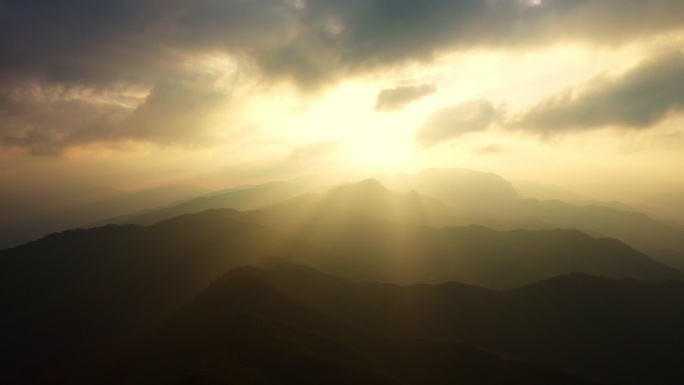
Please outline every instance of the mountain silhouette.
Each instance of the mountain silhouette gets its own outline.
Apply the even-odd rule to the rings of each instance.
[[[626,384],[670,384],[684,379],[678,367],[684,339],[678,329],[682,319],[682,272],[658,262],[615,239],[595,237],[574,229],[496,230],[479,226],[451,226],[464,218],[439,200],[417,191],[391,191],[374,178],[336,187],[326,192],[300,195],[296,186],[285,184],[241,188],[210,197],[257,205],[282,198],[288,191],[293,197],[257,210],[216,209],[178,216],[149,225],[114,225],[52,234],[40,240],[0,252],[0,338],[7,353],[0,365],[2,378],[45,380],[69,377],[80,367],[82,382],[128,373],[143,383],[163,371],[170,376],[166,382],[201,381],[254,381],[281,378],[300,383],[313,383],[330,374],[342,383],[423,383],[428,382],[505,383],[503,379],[519,378],[517,383],[584,381],[550,369]],[[648,217],[638,213],[616,214],[614,209],[574,207],[563,203],[525,201],[528,210],[572,226],[592,222],[618,229],[622,217],[629,232],[638,221],[649,227]],[[287,261],[332,274],[286,265],[267,270],[243,269],[218,279],[241,265],[270,266],[273,261]],[[212,350],[210,341],[233,340],[243,335],[251,337],[232,351]],[[504,187],[497,207],[524,205]],[[248,351],[269,350],[266,367]],[[454,361],[473,362],[474,371],[445,364]],[[213,361],[226,363],[227,370],[204,365]],[[138,362],[157,362],[159,367],[140,368]],[[227,332],[211,320],[232,326]],[[344,279],[385,283],[358,284]],[[305,375],[297,368],[318,368]],[[253,362],[245,363],[235,357],[252,357]],[[228,376],[237,367],[244,375]],[[548,367],[517,366],[523,362]],[[501,180],[488,176],[498,186]]]
[[[531,230],[497,231],[478,226],[437,228],[413,225],[420,222],[443,223],[450,221],[439,201],[414,192],[401,194],[387,189],[374,180],[338,187],[325,194],[309,194],[253,213],[263,224],[330,251],[341,259],[320,259],[313,261],[297,260],[320,269],[356,279],[406,283],[456,281],[494,288],[514,287],[562,274],[580,272],[616,278],[632,277],[649,281],[660,281],[668,279],[682,279],[682,273],[655,261],[615,240],[594,238],[575,230]]]
[[[460,168],[432,168],[413,174],[400,174],[392,176],[381,176],[377,178],[390,189],[401,191],[415,190],[423,194],[437,198],[454,210],[460,213],[469,213],[490,214],[506,208],[518,200],[518,194],[512,185],[503,178],[495,174]]]
[[[0,201],[0,210],[3,214],[0,220],[0,249],[12,247],[37,239],[54,232],[81,226],[115,216],[166,205],[174,205],[181,201],[207,192],[207,190],[191,185],[171,185],[131,192],[102,188],[80,189],[66,189],[66,191],[36,191],[26,192],[20,197],[15,197],[7,202]],[[103,225],[111,222],[107,220]]]
[[[684,378],[684,370],[682,366],[684,335],[680,326],[684,319],[684,283],[672,281],[661,283],[646,283],[629,279],[617,280],[578,273],[556,277],[515,289],[496,291],[455,283],[403,286],[373,283],[358,283],[328,276],[306,267],[282,265],[270,271],[270,284],[289,297],[371,333],[468,344],[516,361],[534,362],[590,377],[625,384],[679,384]]]
[[[291,247],[296,247],[297,255],[311,259],[327,257],[326,251],[303,245],[291,245],[291,238],[253,222],[250,216],[233,210],[216,210],[199,214],[183,216],[148,227],[134,226],[110,226],[86,230],[67,231],[15,248],[0,251],[0,333],[4,345],[14,353],[0,365],[15,368],[27,358],[36,361],[91,342],[120,337],[133,331],[139,331],[161,320],[227,271],[242,264],[278,257],[288,258]]]
[[[320,185],[312,181],[272,182],[254,186],[245,186],[199,197],[166,207],[154,209],[143,212],[108,219],[94,225],[117,224],[130,224],[149,225],[184,214],[196,213],[211,209],[230,208],[243,211],[263,208],[319,189]]]
[[[368,214],[374,213],[389,220],[440,227],[478,225],[500,230],[526,229],[531,230],[560,228],[580,230],[593,236],[615,238],[661,262],[684,270],[684,227],[671,223],[654,219],[645,214],[613,204],[609,207],[604,205],[568,203],[556,200],[540,200],[521,198],[512,184],[495,174],[457,168],[447,169],[430,169],[415,174],[379,175],[376,180],[400,194],[412,193],[420,196],[413,205],[400,205],[405,211],[389,209],[397,202],[398,196],[393,198],[394,202],[375,198],[373,205],[369,202],[375,196],[369,189],[365,208]],[[201,197],[178,204],[137,214],[110,219],[99,223],[134,224],[148,225],[183,214],[200,212],[208,209],[229,208],[240,210],[264,209],[298,197],[303,200],[322,189],[326,184],[313,178],[302,178],[288,182],[274,182],[256,186],[247,186]],[[335,207],[343,206],[343,193]],[[347,190],[353,183],[337,187]],[[365,196],[361,188],[358,195]]]
[[[509,361],[470,346],[417,338],[392,336],[382,333],[371,333],[294,299],[283,290],[282,270],[276,273],[250,267],[242,267],[230,272],[215,282],[156,328],[115,348],[110,345],[89,351],[88,370],[70,367],[67,363],[75,361],[59,359],[47,365],[48,369],[38,379],[61,378],[73,383],[160,383],[177,384],[200,383],[279,384],[286,383],[309,384],[453,384],[598,384],[593,381],[538,365]],[[307,279],[323,284],[330,278],[315,272],[307,272]],[[289,267],[290,278],[295,278],[298,267]]]

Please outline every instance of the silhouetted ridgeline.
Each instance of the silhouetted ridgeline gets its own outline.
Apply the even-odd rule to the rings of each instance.
[[[594,205],[573,204],[556,200],[539,200],[520,198],[510,183],[498,175],[465,169],[454,168],[450,169],[430,169],[415,174],[381,175],[376,178],[385,186],[404,193],[414,191],[413,203],[407,202],[411,199],[393,191],[385,196],[390,200],[374,198],[377,205],[369,204],[373,194],[369,194],[365,199],[347,200],[346,207],[356,210],[369,208],[377,213],[381,213],[380,208],[394,206],[403,200],[403,212],[382,212],[385,219],[388,215],[395,221],[399,219],[408,223],[436,226],[455,226],[478,225],[501,230],[569,228],[577,229],[593,236],[615,238],[662,262],[680,269],[684,268],[684,227],[669,222],[656,220],[632,209]],[[323,199],[339,190],[356,190],[362,197],[369,181],[362,182],[355,187],[351,184],[333,189],[327,194],[310,194],[321,190],[326,183],[301,178],[288,182],[274,182],[256,186],[240,188],[137,214],[107,220],[99,223],[131,223],[148,225],[183,214],[200,212],[208,209],[231,208],[242,210],[262,209],[309,193],[308,198]]]
[[[376,332],[364,325],[347,322],[333,316],[329,309],[302,302],[286,284],[291,282],[328,292],[330,284],[352,286],[350,294],[374,287],[354,284],[294,266],[282,266],[273,272],[249,268],[239,268],[224,276],[154,329],[136,338],[96,346],[45,363],[40,372],[32,371],[22,379],[46,383],[56,379],[73,383],[181,384],[196,383],[278,384],[283,383],[312,384],[453,384],[599,384],[589,380],[539,365],[509,361],[473,347],[444,340],[429,340],[407,336],[395,336]],[[400,295],[405,288],[389,285]],[[377,316],[378,307],[369,317]]]

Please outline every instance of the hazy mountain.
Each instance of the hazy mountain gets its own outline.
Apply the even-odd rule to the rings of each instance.
[[[509,210],[509,206],[517,201],[517,194],[511,185],[502,178],[494,174],[462,169],[431,169],[417,174],[381,175],[375,179],[392,190],[406,193],[412,192],[438,199],[443,203],[433,202],[428,204],[425,210],[431,209],[430,215],[437,219],[429,223],[435,225],[444,225],[444,216],[451,216],[447,224],[460,225],[476,224],[508,229],[520,228],[519,222],[525,222],[527,228],[537,225],[546,226],[537,222],[519,218],[513,222],[506,216],[501,214],[501,210]],[[340,176],[312,176],[297,178],[288,182],[274,182],[256,186],[243,186],[210,195],[169,207],[107,220],[100,224],[114,223],[119,224],[150,224],[182,214],[197,212],[215,208],[233,208],[239,210],[250,210],[259,209],[291,199],[303,194],[320,192],[323,188],[351,183]],[[422,218],[421,224],[429,218]],[[439,211],[434,209],[439,205]],[[372,200],[372,193],[368,198]]]
[[[41,238],[47,234],[81,226],[114,216],[170,204],[206,193],[207,190],[192,185],[171,185],[131,192],[103,188],[87,189],[75,189],[56,194],[46,194],[37,190],[34,195],[0,199],[0,207],[4,214],[0,224],[0,249],[14,246]]]
[[[684,227],[673,223],[657,220],[617,202],[596,204],[579,203],[576,196],[545,185],[517,181],[513,184],[495,174],[457,168],[449,169],[430,169],[415,174],[381,175],[375,179],[390,190],[417,195],[412,207],[404,203],[404,212],[390,209],[397,199],[412,199],[395,197],[389,201],[379,200],[370,189],[356,192],[361,198],[368,193],[364,200],[355,198],[355,206],[363,205],[366,212],[389,220],[440,227],[448,225],[457,226],[479,225],[500,230],[574,228],[594,236],[615,238],[667,264],[684,269]],[[311,176],[284,182],[276,182],[255,186],[241,186],[160,209],[109,219],[100,223],[134,224],[151,224],[183,214],[198,212],[214,208],[232,208],[240,210],[252,210],[264,208],[304,195],[323,191],[325,187],[339,183],[345,178],[338,176]],[[540,200],[524,198],[526,191],[537,191],[537,197],[540,189],[542,197],[565,196],[570,203],[557,200]],[[335,201],[336,209],[346,204],[341,197]],[[523,189],[522,199],[516,191],[516,187]],[[313,196],[305,196],[303,202]],[[328,208],[318,207],[322,211]]]
[[[510,183],[496,174],[458,168],[449,169],[430,169],[414,174],[400,174],[392,176],[384,176],[377,178],[390,189],[402,191],[415,190],[423,194],[437,198],[454,210],[461,212],[474,212],[480,214],[490,214],[506,208],[517,201],[519,195]]]
[[[617,203],[605,204],[580,204],[571,194],[566,197],[571,203],[555,200],[538,200],[519,197],[514,185],[494,174],[456,168],[452,169],[432,169],[414,174],[402,174],[391,176],[378,176],[377,180],[392,190],[420,195],[421,203],[416,202],[410,213],[390,211],[391,202],[379,202],[369,190],[365,209],[390,219],[434,226],[455,225],[459,226],[478,225],[501,230],[531,229],[574,228],[593,235],[615,238],[666,263],[679,267],[684,267],[684,260],[680,257],[684,250],[684,227],[671,223],[654,219],[629,207]],[[331,184],[341,181],[342,177],[321,178],[312,177],[298,179],[288,182],[277,182],[256,186],[244,186],[161,209],[104,221],[108,223],[125,223],[150,224],[179,215],[214,208],[234,208],[240,210],[250,210],[263,208],[280,203],[304,194],[320,191],[327,182]],[[556,195],[546,185],[541,185],[549,197]],[[540,190],[539,184],[523,184]],[[428,202],[429,198],[436,198],[439,202]],[[519,180],[515,186],[521,189]]]
[[[347,184],[334,188],[323,194],[307,194],[261,210],[270,213],[279,213],[295,221],[326,217],[329,213],[342,212],[353,212],[368,218],[377,218],[396,223],[422,224],[436,226],[444,226],[455,220],[445,205],[437,199],[425,196],[413,191],[406,193],[402,193],[389,190],[375,179],[368,179],[360,182]]]
[[[684,237],[684,227],[678,224],[655,219],[631,207],[618,202],[593,202],[552,186],[535,183],[515,181],[511,183],[494,174],[462,169],[433,169],[410,175],[403,174],[393,177],[386,177],[379,179],[390,188],[401,190],[411,188],[422,194],[437,198],[448,206],[453,217],[460,219],[450,223],[459,225],[476,224],[503,230],[517,229],[572,228],[597,236],[615,238],[664,262],[680,268],[684,268]],[[528,199],[529,194],[540,199]],[[521,190],[519,195],[516,189]]]
[[[521,201],[518,209],[520,214],[532,216],[555,227],[566,228],[574,228],[594,235],[615,238],[666,263],[684,264],[684,260],[678,261],[667,258],[668,253],[677,252],[684,253],[684,228],[675,224],[657,220],[642,213],[595,205],[583,206],[573,205],[558,201],[539,201],[530,199]]]
[[[289,182],[272,182],[255,186],[243,186],[194,198],[188,201],[166,207],[110,219],[104,221],[99,225],[110,224],[132,224],[149,225],[184,214],[196,213],[211,209],[231,208],[238,210],[253,210],[268,206],[320,189],[320,185],[310,182],[305,183]]]
[[[589,198],[565,188],[556,185],[526,180],[508,179],[517,192],[521,199],[532,199],[545,201],[552,200],[564,201],[563,202],[582,206],[593,205],[609,207],[625,211],[632,211],[639,212],[638,208],[629,205],[622,202],[614,201],[601,201]]]
[[[653,193],[642,198],[635,204],[639,207],[642,207],[649,212],[653,212],[657,217],[668,220],[677,222],[679,226],[684,226],[684,188],[674,188],[670,189],[664,189],[657,193]]]
[[[300,262],[353,278],[397,282],[441,282],[451,280],[496,288],[514,287],[561,274],[581,272],[617,278],[632,277],[647,280],[681,279],[682,273],[659,263],[617,241],[610,239],[596,239],[574,230],[497,231],[481,227],[446,227],[441,229],[412,225],[412,223],[445,224],[452,220],[437,200],[413,192],[404,194],[387,190],[376,181],[369,180],[343,186],[321,195],[308,195],[254,213],[264,224],[310,243],[331,251],[342,259],[322,259]]]
[[[59,360],[48,364],[41,376],[27,376],[39,382],[57,377],[72,383],[162,383],[173,384],[202,383],[278,384],[286,383],[307,384],[469,384],[591,384],[595,382],[537,365],[508,361],[472,347],[430,340],[390,336],[383,332],[373,333],[333,317],[313,307],[302,304],[277,287],[274,274],[246,266],[230,272],[182,308],[157,328],[143,336],[112,351],[111,345],[97,348],[85,358],[87,371],[81,365],[72,367],[73,360]],[[328,276],[318,275],[315,280],[328,281]],[[311,283],[311,275],[306,275],[307,283]]]

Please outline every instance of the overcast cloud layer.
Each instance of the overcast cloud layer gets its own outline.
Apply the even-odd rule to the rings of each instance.
[[[198,57],[228,55],[235,63],[238,72],[264,84],[288,80],[303,92],[316,92],[351,76],[357,76],[412,62],[429,62],[441,53],[475,48],[513,49],[562,41],[578,41],[601,46],[615,46],[640,38],[684,27],[684,2],[677,0],[545,0],[538,3],[520,0],[213,0],[65,0],[5,0],[0,2],[0,145],[39,154],[56,154],[73,145],[129,141],[213,144],[210,122],[215,109],[230,103],[231,88],[225,84],[225,73],[196,66]],[[612,123],[633,127],[645,127],[681,107],[682,97],[673,87],[682,81],[681,57],[659,58],[618,79],[598,80],[582,94],[555,97],[532,109],[517,122],[518,126],[543,132],[552,123],[563,130],[584,129]],[[430,144],[455,134],[483,128],[469,118],[460,120],[461,127],[449,132],[428,121],[418,139]],[[399,109],[410,97],[397,98],[397,90],[379,100],[378,109]],[[666,87],[651,100],[641,101],[634,97],[652,82]],[[146,98],[130,99],[137,92],[150,93]],[[604,108],[598,112],[591,112],[596,103]],[[621,116],[621,108],[630,110]]]

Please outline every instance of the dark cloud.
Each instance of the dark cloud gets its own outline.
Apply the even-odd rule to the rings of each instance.
[[[421,98],[436,92],[436,86],[432,84],[422,84],[422,85],[398,87],[381,90],[377,97],[375,108],[376,111],[391,112],[400,110],[405,106]]]
[[[650,0],[647,7],[642,0],[545,0],[536,5],[524,0],[425,0],[421,1],[401,0],[309,0],[303,9],[297,31],[288,43],[258,58],[258,62],[267,75],[287,77],[303,87],[312,88],[340,77],[412,61],[429,61],[441,52],[468,49],[475,47],[513,48],[560,41],[583,41],[593,44],[619,44],[637,38],[684,27],[684,3],[679,0]],[[314,71],[301,73],[301,69],[311,65],[310,55],[325,57],[324,66],[313,66]]]
[[[501,116],[501,110],[497,108],[487,101],[471,101],[438,110],[431,116],[426,121],[417,133],[415,138],[418,145],[425,147],[429,147],[437,144],[443,141],[452,139],[468,133],[485,130]]]
[[[174,78],[185,71],[182,67],[187,59],[199,53],[223,52],[236,54],[246,52],[258,46],[276,45],[290,35],[290,30],[296,27],[292,11],[280,0],[230,0],[226,1],[150,0],[70,0],[59,2],[40,0],[4,1],[0,11],[0,51],[4,54],[0,65],[0,79],[29,79],[52,83],[104,86],[121,82],[131,82],[148,85]]]
[[[680,51],[661,55],[643,62],[621,76],[612,78],[601,76],[576,89],[570,89],[543,101],[521,115],[511,119],[506,123],[509,128],[533,131],[549,134],[571,131],[578,131],[610,126],[634,129],[643,129],[651,127],[666,118],[669,114],[684,111],[684,56]]]
[[[506,47],[569,39],[606,43],[614,43],[684,26],[684,3],[679,0],[650,0],[647,7],[642,0],[545,0],[535,7],[522,0],[310,0],[301,2],[285,0],[137,0],[68,0],[59,2],[43,0],[4,0],[0,6],[0,78],[23,76],[44,81],[101,84],[124,81],[155,82],[177,69],[178,59],[197,53],[222,52],[253,60],[266,75],[290,78],[304,86],[329,81],[343,75],[411,60],[428,60],[440,51],[478,46]]]

